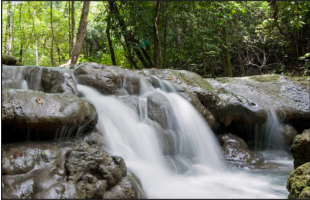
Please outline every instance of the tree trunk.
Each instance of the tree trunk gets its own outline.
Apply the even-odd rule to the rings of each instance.
[[[84,1],[81,15],[80,22],[76,39],[75,45],[73,47],[71,55],[71,64],[76,64],[79,55],[82,47],[82,45],[86,35],[86,29],[88,21],[87,20],[89,11],[90,1]]]
[[[53,1],[50,2],[50,6],[51,14],[50,12],[51,22],[52,37],[51,40],[51,49],[50,53],[51,59],[51,63],[52,67],[54,67],[53,52],[53,44],[54,40],[53,27],[53,19],[52,21],[53,17],[53,12],[52,3]]]
[[[72,27],[71,32],[71,43],[70,41],[71,45],[71,50],[70,48],[71,52],[74,44],[74,39],[75,35],[74,33],[75,27],[75,23],[74,12],[75,14],[74,9],[74,1],[72,1],[71,4],[72,8],[71,9],[71,26],[72,24],[71,29]]]
[[[221,53],[223,68],[223,77],[232,77],[232,72],[230,60],[230,57],[228,49],[228,45],[226,29],[225,27],[222,27],[222,37],[223,43],[221,44],[221,48],[222,52]]]
[[[113,65],[117,65],[115,58],[115,55],[113,46],[110,35],[110,14],[108,14],[107,25],[106,32],[109,45],[109,47],[111,58]]]
[[[70,5],[70,1],[68,1],[68,13],[69,11],[68,15],[69,13],[68,18],[68,25],[69,35],[69,39],[68,44],[69,42],[69,47],[68,51],[69,57],[70,59],[72,47],[71,44],[72,46],[71,41],[72,34],[71,31],[71,22],[70,24],[71,17],[70,12],[71,14],[70,10],[71,11]]]
[[[19,20],[20,24],[19,22],[20,28],[21,40],[20,55],[19,62],[22,63],[23,57],[22,58],[23,54],[23,43],[24,39],[23,35],[24,36],[22,32],[21,21],[22,23],[22,16],[21,18],[22,12],[22,5],[24,4],[20,3],[20,11]]]
[[[115,1],[109,1],[110,12],[116,15],[117,20],[118,18],[120,28],[121,28],[123,36],[124,36],[127,49],[128,53],[131,49],[130,42],[134,43],[139,44],[139,42],[138,40],[134,38],[134,36],[131,31],[127,31],[127,28],[124,19],[120,16],[119,11],[117,7],[117,5]],[[150,68],[150,64],[146,61],[142,54],[140,49],[138,48],[133,48],[136,54],[145,68]],[[144,53],[144,56],[146,52],[141,51]],[[133,61],[132,57],[131,60]],[[147,57],[147,54],[146,55]]]
[[[36,56],[36,66],[39,66],[38,51],[37,40],[36,41],[36,54],[35,52]]]
[[[154,22],[154,68],[161,68],[160,63],[160,44],[158,32],[159,32],[159,27],[158,29],[159,22],[159,18],[161,2],[159,1],[157,1],[157,5],[156,14]]]
[[[6,42],[6,54],[9,55],[11,54],[11,3],[9,0],[8,5],[8,14],[7,19],[6,34],[7,41]]]
[[[176,35],[175,39],[176,43],[176,45],[179,49],[180,45],[181,42],[180,41],[179,28],[177,22],[177,18],[176,20],[175,18],[173,28]]]
[[[11,50],[13,56],[14,54],[14,30],[15,32],[14,27],[14,22],[15,18],[14,20],[15,7],[13,3],[12,5],[12,15],[11,20],[13,23],[13,25],[11,27],[11,35],[12,39],[11,44]]]
[[[165,21],[164,36],[164,43],[163,58],[163,67],[166,68],[166,58],[167,42],[167,26],[168,22],[167,24],[168,20],[168,2],[166,2],[166,10]]]
[[[205,47],[203,49],[203,59],[202,57],[203,63],[203,74],[205,79],[207,74],[207,72],[206,74],[207,64],[207,60],[206,62],[207,58]]]

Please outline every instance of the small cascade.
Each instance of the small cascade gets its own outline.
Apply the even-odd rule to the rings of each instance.
[[[268,109],[267,112],[267,118],[265,123],[261,125],[260,126],[256,124],[254,129],[255,141],[255,149],[256,151],[263,150],[267,150],[276,149],[280,150],[284,148],[285,147],[284,142],[283,134],[281,129],[282,123],[276,113],[274,109]]]
[[[20,89],[28,90],[26,89],[28,89],[28,85],[26,80],[23,80],[21,83]]]
[[[140,121],[142,122],[146,120],[147,120],[148,116],[147,115],[147,98],[144,98],[140,97],[139,100],[139,105]]]

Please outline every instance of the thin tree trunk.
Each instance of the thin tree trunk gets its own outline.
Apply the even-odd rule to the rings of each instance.
[[[24,39],[21,26],[22,19],[21,14],[22,16],[22,7],[23,3],[20,3],[20,9],[19,22],[20,28],[21,40],[20,55],[19,62],[22,63],[23,57],[22,58],[23,54],[23,43]]]
[[[87,20],[88,15],[89,11],[90,1],[84,1],[82,10],[80,22],[75,44],[73,47],[71,55],[71,64],[76,64],[79,55],[82,47],[82,45],[86,35],[86,29],[88,21]]]
[[[51,14],[50,12],[51,16],[50,14],[51,18],[51,28],[52,32],[51,45],[51,53],[50,51],[51,59],[51,63],[52,67],[54,67],[53,52],[53,44],[54,40],[53,27],[53,19],[52,21],[53,17],[53,12],[52,3],[53,1],[50,2],[50,6]]]
[[[181,42],[180,41],[179,28],[177,23],[177,19],[174,19],[174,23],[173,28],[176,35],[175,39],[176,43],[176,45],[179,49],[180,45]]]
[[[12,55],[14,55],[14,19],[15,21],[14,17],[15,7],[13,3],[12,5],[12,17],[11,21],[13,22],[13,25],[11,25],[11,38],[12,36],[11,49]]]
[[[71,14],[70,10],[71,11],[70,5],[70,1],[68,1],[68,9],[69,13],[68,20],[68,24],[69,36],[69,40],[68,44],[69,42],[69,47],[68,51],[69,57],[70,59],[72,47],[71,40],[72,35],[70,34],[72,34],[71,31],[71,27],[70,23],[71,17],[70,12]]]
[[[36,66],[39,66],[38,51],[37,40],[36,41],[36,54],[35,52],[36,56]]]
[[[8,12],[7,23],[6,32],[7,36],[6,39],[7,37],[6,46],[6,54],[9,55],[11,54],[11,3],[9,0],[8,5]]]
[[[110,31],[110,14],[108,14],[107,25],[106,32],[109,45],[109,47],[111,58],[113,65],[117,65],[115,58],[115,55],[113,45],[111,40]]]
[[[221,44],[221,48],[222,52],[221,53],[223,68],[223,76],[226,77],[232,77],[232,70],[230,61],[230,57],[228,49],[228,45],[226,29],[225,27],[222,27],[222,37],[223,43]]]
[[[158,32],[159,32],[159,26],[158,28],[159,22],[159,18],[161,2],[159,1],[157,1],[157,5],[156,14],[154,22],[154,67],[157,68],[161,68],[160,63],[160,44]]]
[[[72,1],[71,4],[72,8],[71,9],[71,23],[72,27],[71,32],[72,36],[71,34],[71,50],[72,50],[74,43],[74,39],[75,35],[74,33],[75,27],[75,23],[74,12],[75,14],[74,5],[74,1]]]
[[[166,10],[165,21],[164,36],[164,43],[163,58],[163,68],[166,68],[166,58],[167,42],[167,26],[168,22],[167,24],[168,20],[168,2],[166,2]]]

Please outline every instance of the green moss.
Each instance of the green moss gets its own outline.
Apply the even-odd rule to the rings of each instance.
[[[290,199],[297,199],[306,197],[310,194],[308,190],[310,185],[309,186],[310,181],[309,177],[310,173],[310,162],[309,162],[300,166],[291,173],[286,186],[290,194],[288,197]]]
[[[216,80],[222,83],[227,83],[231,82],[232,78],[227,77],[224,77],[220,78],[216,78]]]
[[[249,77],[249,79],[259,82],[279,82],[280,75],[256,75],[258,76],[253,76]]]
[[[169,70],[172,74],[185,83],[192,86],[197,87],[201,87],[201,88],[213,93],[214,92],[214,88],[205,80],[202,77],[195,73],[183,70]]]
[[[287,78],[291,80],[296,83],[300,83],[302,85],[307,85],[308,86],[309,85],[309,81],[306,80],[309,78],[310,78],[310,76],[301,77],[297,77],[285,76]],[[300,81],[298,81],[299,78]]]

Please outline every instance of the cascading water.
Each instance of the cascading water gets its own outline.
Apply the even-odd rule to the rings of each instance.
[[[285,144],[281,127],[282,123],[276,113],[274,109],[270,108],[266,110],[267,114],[267,118],[265,123],[259,126],[255,125],[254,129],[255,141],[255,149],[256,151],[261,150],[270,150],[272,149],[283,150],[285,146],[284,144]]]
[[[135,173],[140,179],[149,198],[286,198],[288,193],[285,188],[285,184],[287,177],[282,174],[274,175],[277,179],[270,178],[266,173],[262,174],[256,174],[237,171],[231,171],[225,168],[220,154],[221,150],[211,130],[203,119],[189,102],[175,92],[173,85],[167,81],[160,81],[161,88],[154,88],[141,77],[140,84],[140,91],[139,104],[140,116],[119,101],[115,97],[102,95],[96,90],[86,86],[78,85],[78,89],[85,99],[91,102],[96,108],[99,117],[98,122],[103,135],[106,141],[110,154],[115,155],[120,155],[125,159],[127,167]],[[169,145],[173,148],[169,155],[164,154],[161,141],[163,136],[160,132],[148,117],[148,98],[152,95],[160,95],[164,97],[169,104],[166,110],[167,128],[163,135],[169,137]],[[178,170],[181,164],[184,170]],[[281,179],[281,183],[276,181]]]

